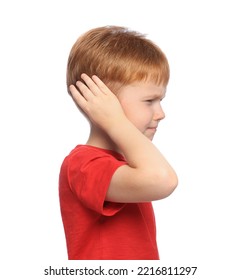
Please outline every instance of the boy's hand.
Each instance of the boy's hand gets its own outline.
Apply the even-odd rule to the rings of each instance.
[[[82,74],[81,77],[86,84],[85,84],[77,80],[76,86],[72,85],[69,88],[73,98],[76,103],[86,114],[90,120],[102,128],[102,129],[107,130],[112,126],[118,124],[125,116],[124,112],[117,98],[110,90],[97,76],[93,76],[92,79],[86,74]]]

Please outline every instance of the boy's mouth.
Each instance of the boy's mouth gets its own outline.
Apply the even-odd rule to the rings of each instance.
[[[158,127],[148,127],[147,129],[151,131],[156,132],[157,128]]]

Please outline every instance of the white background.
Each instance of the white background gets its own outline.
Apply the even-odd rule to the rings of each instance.
[[[56,263],[63,263],[67,259],[65,240],[59,208],[58,193],[58,174],[62,160],[73,147],[79,143],[84,143],[88,135],[88,124],[78,111],[66,91],[65,76],[67,58],[71,47],[79,35],[91,28],[106,25],[121,25],[144,33],[161,47],[168,57],[171,69],[171,78],[164,104],[166,118],[160,126],[154,142],[175,167],[179,177],[179,186],[169,198],[154,203],[157,223],[158,241],[162,262],[173,266],[186,265],[199,267],[199,274],[196,279],[240,279],[238,273],[241,261],[240,226],[240,173],[241,143],[240,122],[241,118],[240,107],[241,81],[240,77],[241,53],[240,29],[241,23],[239,1],[195,1],[191,0],[141,1],[79,1],[74,0],[58,1],[9,1],[0,1],[0,80],[0,121],[1,125],[0,168],[0,208],[1,221],[0,242],[1,266],[6,279],[14,279],[13,275],[22,277],[33,268],[34,279],[42,279],[40,273],[42,267]]]

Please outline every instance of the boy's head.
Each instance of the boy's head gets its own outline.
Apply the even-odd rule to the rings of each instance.
[[[151,41],[146,39],[144,35],[134,31],[131,31],[123,27],[113,26],[106,26],[93,29],[80,36],[73,46],[70,53],[67,66],[67,83],[68,89],[71,84],[76,84],[83,72],[90,76],[97,75],[115,94],[121,86],[128,85],[134,82],[149,81],[158,85],[160,84],[167,85],[169,78],[169,67],[167,59],[165,55],[158,46]]]

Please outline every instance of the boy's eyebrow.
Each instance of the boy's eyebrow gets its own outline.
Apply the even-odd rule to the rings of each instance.
[[[148,94],[144,97],[147,98],[151,98],[158,99],[156,98],[160,99],[158,98],[162,99],[165,98],[166,94],[166,89],[165,91],[159,94],[154,94],[156,93],[152,94]]]

